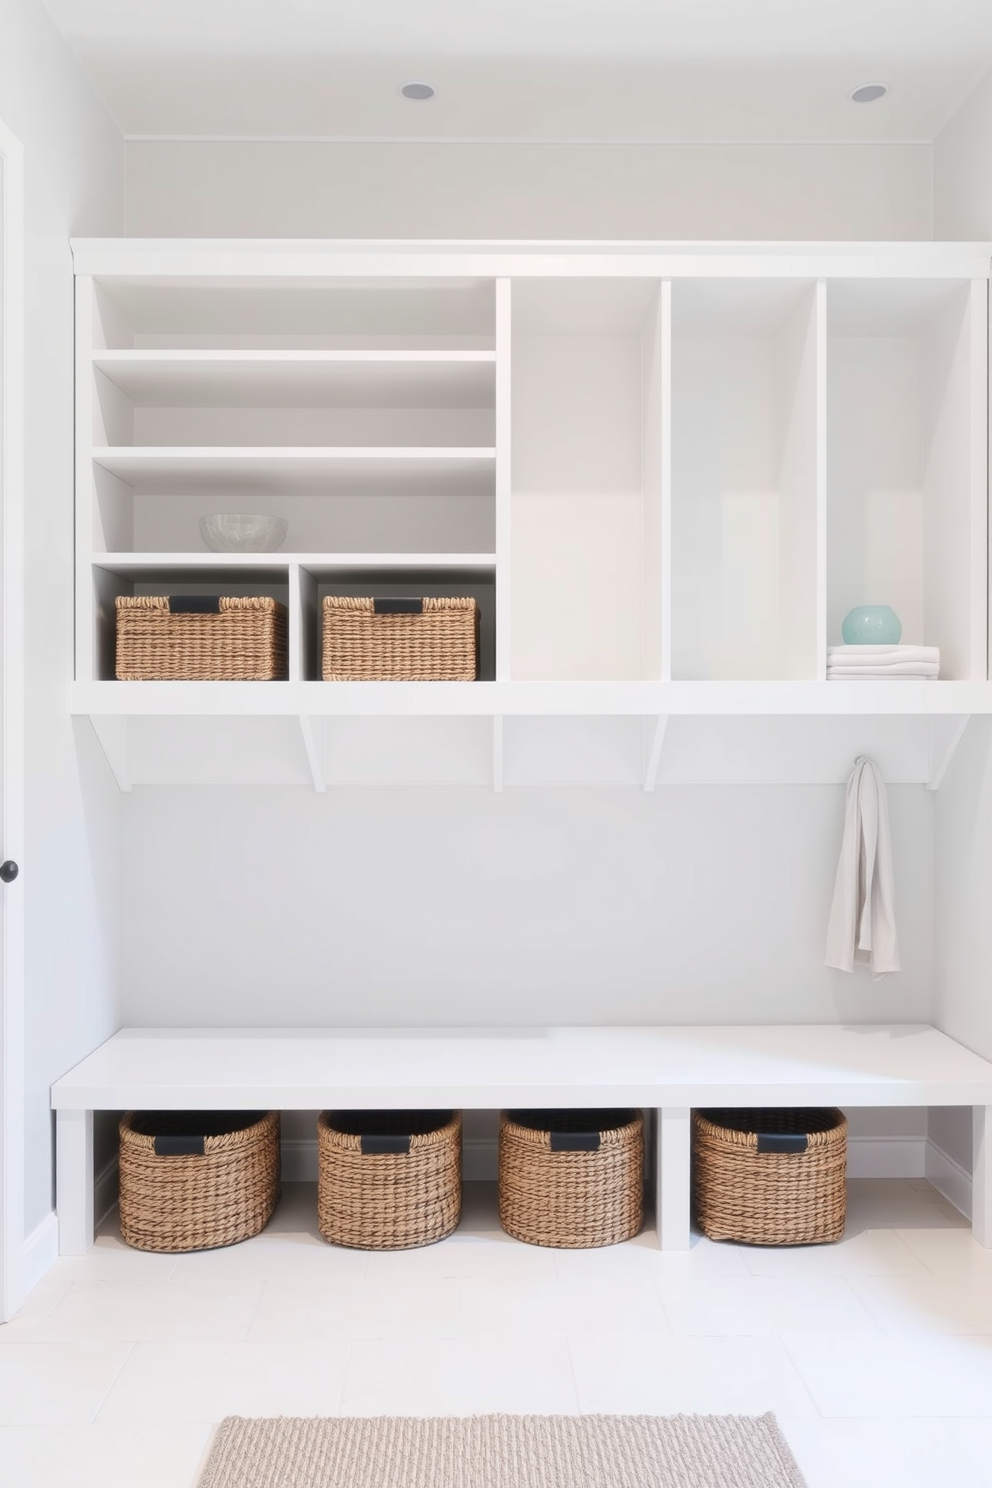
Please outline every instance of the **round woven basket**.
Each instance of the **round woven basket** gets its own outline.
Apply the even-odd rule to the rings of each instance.
[[[249,1238],[263,1230],[278,1200],[280,1181],[279,1113],[174,1112],[125,1113],[119,1124],[120,1189],[120,1225],[123,1238],[130,1245],[146,1251],[181,1252],[226,1246]]]
[[[641,1230],[643,1219],[643,1116],[634,1110],[508,1111],[501,1114],[499,1141],[499,1211],[502,1228],[513,1237],[539,1246],[580,1249],[606,1246],[630,1239]]]
[[[699,1110],[693,1114],[693,1193],[696,1223],[705,1235],[714,1240],[731,1240],[764,1245],[795,1245],[839,1240],[845,1228],[847,1119],[838,1109]]]
[[[323,1238],[340,1245],[369,1250],[394,1250],[420,1247],[439,1241],[457,1229],[461,1208],[461,1113],[446,1111],[323,1112],[318,1121],[318,1225]]]

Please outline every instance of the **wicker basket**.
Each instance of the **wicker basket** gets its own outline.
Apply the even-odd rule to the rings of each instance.
[[[270,597],[124,597],[116,599],[116,678],[123,680],[277,680],[287,676],[287,613],[285,607]]]
[[[318,1119],[318,1225],[323,1238],[340,1245],[369,1250],[397,1250],[424,1246],[445,1238],[457,1228],[461,1207],[461,1114],[448,1111],[351,1111],[324,1113]]]
[[[249,1238],[265,1228],[279,1196],[280,1176],[279,1113],[174,1112],[126,1113],[120,1122],[120,1223],[123,1239],[130,1245],[145,1251],[181,1252],[226,1246]]]
[[[842,1237],[845,1221],[846,1119],[839,1109],[725,1110],[698,1111],[693,1114],[693,1192],[696,1222],[708,1238],[766,1245],[793,1245],[833,1241]]]
[[[384,681],[471,681],[477,678],[479,614],[475,598],[383,599],[326,596],[323,601],[323,677],[325,681],[369,680]]]
[[[606,1246],[630,1239],[640,1231],[643,1220],[643,1116],[634,1110],[576,1110],[572,1111],[512,1111],[501,1114],[499,1138],[499,1211],[502,1228],[515,1238],[541,1246],[578,1249]]]

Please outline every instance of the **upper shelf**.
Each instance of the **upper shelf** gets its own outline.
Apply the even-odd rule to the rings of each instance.
[[[399,492],[409,495],[449,493],[484,493],[491,488],[495,458],[495,448],[265,447],[254,448],[156,447],[94,447],[93,463],[146,494],[175,494],[178,486],[188,487],[194,483],[199,490],[249,492],[256,489],[267,493],[276,479],[283,491],[304,494]]]
[[[93,353],[93,366],[139,406],[176,407],[285,407],[331,405],[342,408],[488,407],[493,404],[496,354],[492,351],[297,351],[248,349],[240,350],[106,350]]]
[[[546,277],[587,276],[591,270],[619,277],[645,275],[708,277],[787,275],[909,277],[946,274],[965,277],[987,274],[992,244],[980,242],[824,242],[677,240],[626,240],[302,239],[72,238],[74,273],[114,276],[119,282],[129,276],[154,277],[166,283],[203,276],[236,276],[244,288],[330,279],[365,280],[380,287],[385,281],[409,284],[412,272],[420,280],[445,280],[470,294],[479,287],[479,278],[503,275]]]

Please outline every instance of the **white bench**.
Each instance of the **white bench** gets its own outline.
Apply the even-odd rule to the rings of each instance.
[[[992,1064],[928,1025],[873,1025],[584,1028],[227,1030],[123,1029],[55,1083],[51,1102],[57,1114],[57,1204],[61,1255],[83,1255],[93,1243],[93,1112],[102,1111],[188,1109],[277,1110],[544,1107],[643,1107],[657,1110],[658,1241],[663,1250],[685,1250],[690,1239],[690,1111],[706,1106],[970,1106],[974,1108],[973,1234],[980,1245],[992,1248]]]

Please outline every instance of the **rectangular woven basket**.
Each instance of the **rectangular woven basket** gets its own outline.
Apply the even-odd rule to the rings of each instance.
[[[318,1119],[318,1226],[323,1237],[332,1243],[368,1250],[398,1250],[430,1245],[455,1231],[461,1213],[461,1113],[422,1111],[324,1111]]]
[[[121,680],[277,680],[287,676],[287,612],[284,606],[270,597],[152,597],[118,597],[116,601],[116,677]]]
[[[474,598],[375,599],[368,597],[326,596],[323,601],[323,677],[325,681],[369,680],[382,681],[473,681],[478,675],[479,610]]]
[[[230,1245],[260,1233],[270,1218],[280,1193],[280,1113],[171,1112],[125,1113],[119,1124],[120,1222],[122,1236],[128,1245],[147,1251],[182,1252]]]
[[[845,1227],[847,1122],[842,1112],[834,1108],[779,1108],[694,1111],[692,1146],[694,1211],[698,1226],[708,1238],[762,1245],[793,1245],[830,1242],[841,1238]]]
[[[498,1200],[501,1227],[510,1235],[528,1243],[552,1248],[577,1249],[601,1247],[622,1242],[638,1235],[643,1223],[644,1122],[640,1110],[569,1110],[503,1111],[500,1118],[498,1158]]]

